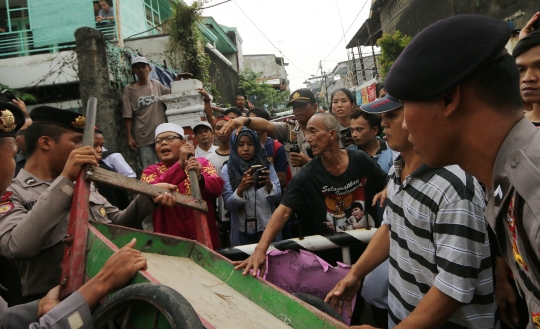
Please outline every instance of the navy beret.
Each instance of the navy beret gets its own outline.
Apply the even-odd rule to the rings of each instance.
[[[25,123],[25,117],[23,111],[18,107],[12,103],[4,102],[0,102],[0,137],[16,137],[16,134]]]
[[[86,120],[85,116],[78,113],[70,110],[66,110],[48,106],[40,106],[33,109],[30,114],[33,124],[50,124],[59,126],[76,132],[83,133]]]
[[[431,25],[416,35],[400,55],[389,71],[385,81],[385,88],[388,93],[401,100],[408,100],[419,101],[432,99],[460,83],[483,65],[495,59],[504,54],[505,46],[511,35],[511,30],[507,22],[480,15],[458,15],[440,21]]]

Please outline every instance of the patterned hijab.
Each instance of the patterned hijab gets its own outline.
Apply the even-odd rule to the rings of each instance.
[[[242,180],[244,172],[254,165],[261,165],[264,167],[269,168],[270,163],[269,162],[265,150],[261,144],[257,134],[253,131],[245,127],[244,126],[237,136],[234,132],[230,138],[230,156],[228,162],[228,172],[230,181],[233,191],[237,189]],[[242,136],[248,136],[255,147],[255,151],[253,156],[249,161],[244,161],[239,155],[237,150],[239,141]]]

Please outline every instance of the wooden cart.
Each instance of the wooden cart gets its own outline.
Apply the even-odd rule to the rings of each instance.
[[[205,214],[206,206],[200,195],[197,179],[191,179],[192,196],[177,195],[177,203],[195,210],[197,226],[197,241],[116,226],[89,222],[89,181],[98,181],[153,197],[165,192],[165,190],[98,168],[87,167],[82,169],[76,184],[66,244],[61,282],[61,296],[66,296],[76,291],[86,281],[96,275],[110,256],[117,250],[136,237],[137,241],[135,248],[143,253],[148,260],[148,270],[139,272],[126,287],[109,296],[94,313],[95,328],[282,328],[348,328],[345,324],[262,279],[241,275],[242,271],[235,271],[233,263],[212,250]],[[92,145],[95,116],[95,98],[89,101],[83,145]]]

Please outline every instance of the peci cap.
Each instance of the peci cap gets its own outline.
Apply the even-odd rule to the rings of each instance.
[[[391,96],[388,94],[384,97],[376,100],[370,103],[360,105],[360,108],[364,111],[370,113],[374,113],[378,114],[394,110],[399,108],[403,106],[403,103],[396,98]]]
[[[197,123],[192,126],[192,129],[195,134],[195,132],[196,128],[200,126],[204,126],[209,128],[212,132],[213,130],[213,129],[209,122],[205,121],[201,121]]]
[[[15,105],[11,103],[5,102],[0,102],[0,137],[16,137],[16,134],[25,123],[25,117],[23,112],[20,108]]]
[[[295,91],[290,95],[288,104],[286,106],[288,107],[293,105],[293,103],[301,103],[305,104],[312,103],[316,103],[317,101],[315,96],[311,90],[306,88],[302,88]]]
[[[132,59],[131,66],[132,66],[138,63],[144,63],[148,65],[150,65],[150,63],[146,57],[141,56],[137,56]]]
[[[50,124],[62,127],[76,132],[83,133],[86,120],[85,116],[73,111],[61,109],[49,106],[38,106],[31,111],[30,116],[32,120],[33,124]]]
[[[481,15],[467,15],[454,16],[435,23],[426,28],[414,37],[397,59],[389,71],[384,84],[386,91],[398,99],[417,101],[428,100],[440,95],[461,82],[470,76],[483,65],[501,57],[506,53],[505,46],[511,35],[511,30],[507,22]]]
[[[156,137],[160,134],[164,132],[173,132],[178,134],[183,138],[185,137],[184,133],[184,129],[180,126],[176,124],[172,123],[163,123],[156,127],[155,136]]]

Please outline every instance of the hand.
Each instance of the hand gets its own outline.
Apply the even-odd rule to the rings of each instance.
[[[266,250],[263,250],[256,247],[254,253],[247,259],[243,261],[238,261],[232,262],[236,265],[234,269],[237,270],[244,268],[242,275],[244,276],[248,274],[250,270],[254,270],[252,273],[253,277],[257,276],[258,271],[260,268],[259,276],[263,276],[265,272],[266,266]]]
[[[159,204],[163,206],[171,207],[175,206],[176,202],[176,197],[171,193],[166,192],[162,195],[157,196],[159,197],[153,198],[153,202],[156,204]],[[175,185],[170,184],[166,183],[158,183],[154,185],[157,186],[167,189],[172,192],[177,191],[177,186]]]
[[[128,137],[127,144],[132,150],[137,150],[138,145],[137,144],[135,140],[131,137],[132,136]]]
[[[211,98],[208,92],[203,88],[197,88],[196,90],[202,95],[204,100],[207,101],[211,100]]]
[[[290,155],[290,162],[293,167],[302,167],[306,164],[311,160],[306,154],[300,153],[291,152]]]
[[[186,163],[190,156],[195,156],[195,149],[193,145],[188,143],[185,143],[180,149],[180,157],[179,162],[178,160],[180,166],[185,169]]]
[[[372,206],[376,206],[377,201],[380,199],[380,207],[383,207],[388,197],[388,193],[386,185],[385,188],[380,192],[375,195],[372,202]]]
[[[17,98],[11,101],[11,102],[21,109],[25,115],[25,117],[28,117],[28,115],[25,103],[20,99]]]
[[[97,155],[93,149],[89,145],[84,147],[78,148],[72,151],[69,156],[67,161],[61,174],[63,176],[71,181],[75,181],[83,165],[90,164],[98,167]]]
[[[253,184],[253,176],[251,175],[251,171],[249,168],[244,174],[241,182],[237,189],[237,192],[236,192],[238,196],[242,197],[241,194],[245,191],[249,189]]]
[[[335,233],[336,233],[336,230],[332,222],[324,222],[324,223],[328,229]]]
[[[229,121],[224,125],[220,131],[220,133],[225,134],[229,131],[237,130],[237,134],[241,131],[242,127],[247,123],[248,119],[247,117],[240,117]]]
[[[268,170],[262,170],[259,172],[258,179],[259,185],[260,187],[263,183],[264,184],[268,192],[269,193],[270,193],[273,187],[273,184],[271,180],[270,179],[270,171]]]
[[[329,304],[341,315],[343,308],[343,303],[344,301],[347,308],[349,318],[353,317],[352,316],[352,299],[356,296],[362,285],[362,280],[350,272],[340,281],[336,285],[327,295],[324,301]]]
[[[186,165],[185,170],[189,172],[190,170],[194,170],[196,171],[198,180],[202,179],[201,178],[202,165],[201,165],[197,159],[193,157],[188,160],[187,161]]]
[[[60,303],[59,296],[59,286],[56,286],[49,291],[46,296],[41,299],[40,300],[38,304],[38,319],[40,318],[47,313],[57,305]]]
[[[528,35],[534,31],[533,25],[539,18],[540,20],[540,12],[538,12],[534,14],[524,27],[520,31],[518,40],[520,40],[524,38]]]
[[[103,19],[103,17],[99,16],[98,17],[97,15],[96,20],[99,24]]]
[[[140,251],[133,249],[136,243],[135,237],[131,242],[116,252],[107,260],[102,268],[95,277],[89,281],[78,290],[81,295],[85,298],[90,308],[91,308],[110,292],[124,286],[138,271],[147,269],[147,261]]]

